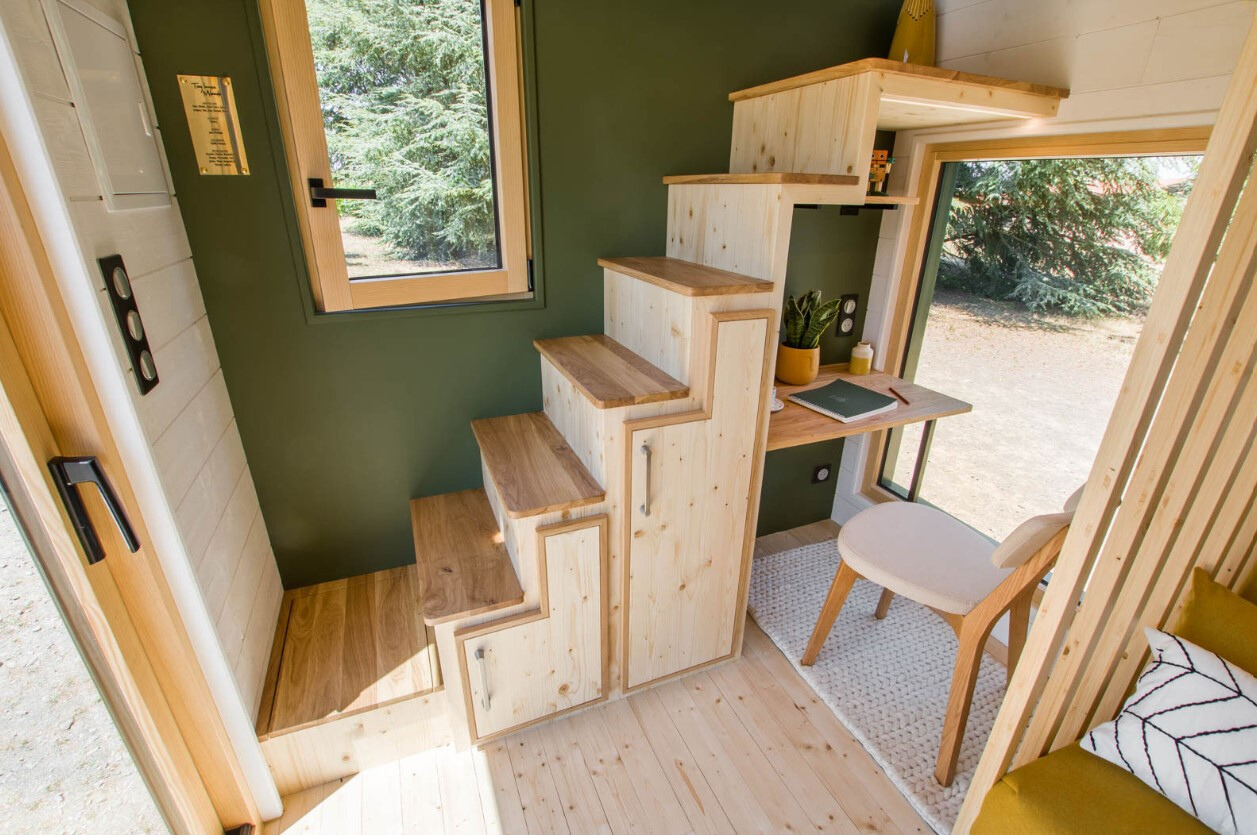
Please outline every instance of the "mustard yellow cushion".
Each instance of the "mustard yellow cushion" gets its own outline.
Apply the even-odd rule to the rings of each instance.
[[[1075,835],[1131,833],[1169,835],[1184,833],[1206,835],[1212,831],[1128,772],[1083,750],[1075,744],[1058,750],[1008,774],[988,793],[971,831],[975,835]]]
[[[1203,569],[1195,568],[1187,599],[1176,622],[1168,631],[1220,656],[1244,670],[1257,675],[1257,605],[1214,581]]]

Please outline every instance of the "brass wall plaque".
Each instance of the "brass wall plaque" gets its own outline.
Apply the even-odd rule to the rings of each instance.
[[[230,77],[182,75],[178,76],[183,102],[199,170],[202,175],[246,175],[250,173],[238,119]]]

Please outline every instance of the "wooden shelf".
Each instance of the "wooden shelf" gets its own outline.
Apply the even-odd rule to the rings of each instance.
[[[535,346],[596,408],[603,409],[680,399],[688,396],[690,388],[604,334],[596,334],[533,341]]]
[[[411,515],[416,557],[419,605],[425,624],[433,625],[522,603],[524,594],[483,488],[416,499],[411,502]]]
[[[873,72],[879,83],[879,108],[876,129],[894,131],[1017,118],[1049,117],[1056,114],[1060,101],[1070,94],[1066,89],[932,67],[908,64],[877,58],[869,58],[769,83],[730,94],[729,99],[735,103]]]
[[[917,205],[919,202],[919,198],[913,196],[897,195],[867,195],[864,201],[864,205],[875,206],[879,205],[884,206],[890,205],[894,206],[901,205]]]
[[[778,385],[777,395],[785,404],[785,408],[771,416],[766,450],[770,451],[851,436],[972,411],[970,404],[885,373],[873,372],[866,375],[848,375],[846,363],[822,366],[817,380],[805,386]],[[909,400],[908,404],[900,404],[891,411],[850,423],[841,422],[786,400],[789,394],[826,385],[837,379],[843,379],[890,396],[889,388],[893,387]]]
[[[664,288],[686,296],[701,296],[772,292],[774,286],[772,282],[675,258],[663,257],[598,258],[599,266]]]
[[[670,185],[810,185],[843,186],[858,185],[859,178],[851,175],[833,174],[821,174],[790,172],[763,172],[761,173],[721,173],[694,175],[671,175],[663,177],[663,184]]]
[[[513,518],[522,518],[595,504],[605,499],[605,491],[597,484],[576,455],[544,413],[537,412],[473,421],[471,426],[481,451],[485,466],[507,515]]]

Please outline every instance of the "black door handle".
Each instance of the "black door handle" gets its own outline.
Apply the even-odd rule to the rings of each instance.
[[[91,483],[96,485],[128,548],[133,554],[139,550],[140,544],[122,506],[95,457],[57,457],[50,460],[48,466],[59,494],[85,552],[90,565],[104,560],[106,555],[77,488],[79,484]]]
[[[307,182],[309,187],[312,207],[326,207],[326,199],[348,199],[371,200],[379,199],[375,189],[350,189],[324,188],[324,181],[320,178],[309,178]]]

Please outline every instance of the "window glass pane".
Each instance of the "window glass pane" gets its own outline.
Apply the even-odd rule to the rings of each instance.
[[[938,420],[919,497],[998,541],[1031,515],[1055,511],[1089,475],[1198,166],[1199,157],[1117,158],[951,163],[943,170],[937,218],[923,270],[918,301],[902,376],[972,404],[973,412]],[[889,439],[881,484],[904,496],[918,463],[921,425],[896,430]]]
[[[490,106],[486,80],[486,47],[482,5],[476,0],[308,0],[307,9],[334,184],[336,188],[375,188],[378,200],[337,200],[349,278],[357,279],[493,268],[501,266],[490,135]]]

